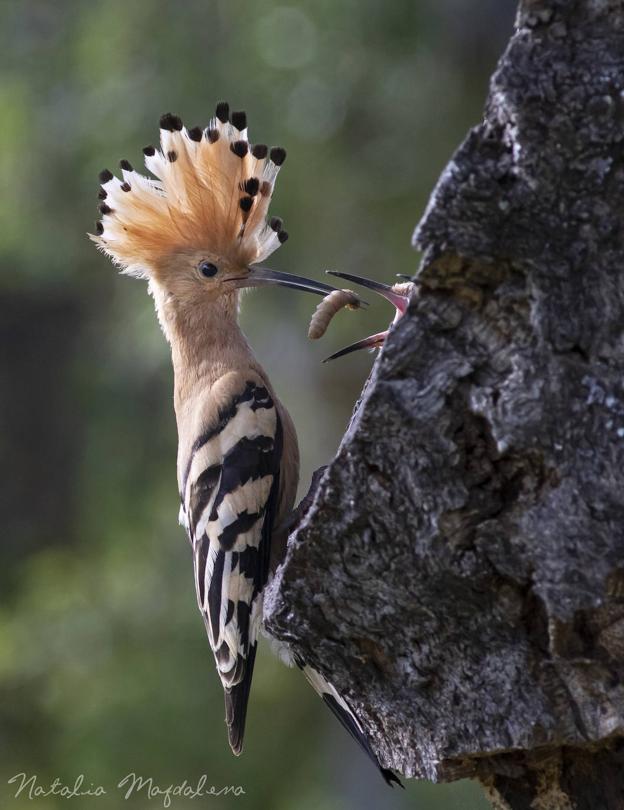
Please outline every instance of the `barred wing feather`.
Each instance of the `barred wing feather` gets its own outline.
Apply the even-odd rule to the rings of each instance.
[[[196,588],[199,607],[203,615],[218,671],[225,690],[226,714],[230,744],[237,755],[242,749],[245,719],[262,611],[262,597],[268,574],[271,534],[276,510],[282,445],[282,428],[276,407],[266,387],[260,382],[245,380],[233,393],[227,405],[221,407],[216,424],[208,428],[194,443],[183,483],[183,521],[187,526],[193,549]]]

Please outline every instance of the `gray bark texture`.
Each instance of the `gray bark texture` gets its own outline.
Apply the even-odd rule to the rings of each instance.
[[[329,678],[359,714],[383,762],[404,775],[439,780],[479,777],[495,807],[540,810],[624,808],[624,4],[623,0],[521,1],[514,33],[492,79],[483,122],[470,131],[441,176],[413,239],[424,254],[410,310],[392,331],[376,363],[338,453],[323,474],[309,510],[290,538],[286,559],[273,584],[265,613],[268,626]]]

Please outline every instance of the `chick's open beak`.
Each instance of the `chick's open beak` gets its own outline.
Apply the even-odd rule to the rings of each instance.
[[[336,271],[325,271],[330,275],[338,277],[358,284],[374,291],[392,303],[401,315],[405,313],[409,300],[406,296],[396,293],[391,286],[367,278],[352,274]]]
[[[396,323],[405,313],[409,304],[409,292],[399,291],[394,287],[361,276],[335,271],[327,271],[328,274],[353,282],[372,290],[388,300],[394,305],[396,312],[392,323]],[[355,342],[327,357],[323,362],[327,362],[362,349],[379,349],[385,341],[389,330],[385,330]],[[409,285],[396,285],[401,288]]]

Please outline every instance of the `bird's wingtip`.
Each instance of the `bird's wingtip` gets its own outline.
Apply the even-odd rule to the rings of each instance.
[[[242,739],[240,739],[229,730],[229,742],[232,752],[236,756],[241,756],[243,749],[243,743]]]
[[[226,721],[229,744],[234,755],[238,756],[242,753],[247,709],[257,646],[257,642],[250,646],[243,674],[239,682],[232,686],[225,689],[224,695],[225,699]]]

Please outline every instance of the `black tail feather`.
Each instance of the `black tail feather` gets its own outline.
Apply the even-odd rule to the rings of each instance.
[[[359,745],[376,766],[387,784],[392,787],[397,783],[402,789],[404,786],[395,774],[389,769],[382,767],[367,738],[362,732],[354,720],[353,716],[346,711],[330,693],[323,693],[322,698],[342,725]]]
[[[241,681],[235,686],[225,690],[225,704],[229,743],[234,754],[238,756],[242,751],[246,716],[257,646],[257,642],[250,645],[245,667],[245,673]]]

